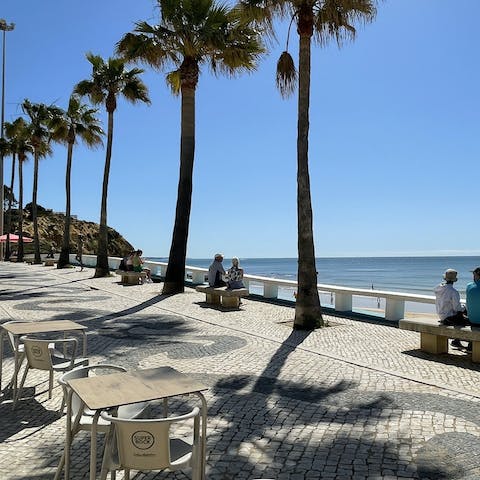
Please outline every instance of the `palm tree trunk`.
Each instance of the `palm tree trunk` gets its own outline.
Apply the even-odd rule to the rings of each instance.
[[[39,239],[38,225],[37,212],[37,199],[38,181],[39,159],[38,150],[35,146],[34,157],[34,174],[33,183],[32,206],[32,218],[34,230],[34,264],[41,264],[40,248]]]
[[[17,262],[23,262],[24,251],[23,240],[23,162],[26,158],[19,158],[18,166],[19,178],[19,209],[18,207],[19,215],[19,224],[18,226],[19,230],[18,253],[17,258]]]
[[[15,174],[16,155],[14,152],[12,155],[12,169],[10,187],[10,192],[11,194],[9,198],[7,213],[6,224],[7,241],[6,243],[5,260],[8,261],[11,254],[10,241],[11,219],[11,214],[13,198],[13,194]]]
[[[163,290],[163,294],[180,293],[184,291],[185,267],[192,193],[195,139],[195,88],[183,87],[182,92],[181,119],[181,141],[180,164],[180,173],[178,187],[175,221],[169,258]]]
[[[107,139],[106,156],[103,181],[100,219],[99,232],[99,236],[97,248],[97,260],[94,278],[109,276],[110,272],[108,262],[108,241],[107,218],[107,203],[108,187],[111,158],[113,137],[113,129],[114,125],[113,120],[113,112],[108,112],[108,126]]]
[[[294,328],[301,329],[310,329],[323,326],[323,321],[317,285],[317,274],[316,270],[313,234],[313,227],[308,160],[310,76],[311,69],[310,65],[311,33],[303,34],[300,30],[299,73],[298,124],[297,151],[297,205],[298,227],[298,288],[295,311]]]
[[[66,197],[66,201],[65,218],[63,240],[59,259],[57,264],[57,268],[63,268],[69,264],[70,243],[71,205],[71,172],[73,148],[74,143],[68,142],[67,160],[65,181]]]

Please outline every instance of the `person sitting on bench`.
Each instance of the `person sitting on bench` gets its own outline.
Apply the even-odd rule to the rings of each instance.
[[[142,254],[142,250],[137,250],[134,254],[132,259],[133,269],[134,272],[140,272],[138,273],[145,272],[146,274],[146,280],[147,284],[152,282],[151,277],[151,273],[150,269],[146,268],[143,267],[144,260],[141,258]]]
[[[437,312],[442,324],[452,326],[454,325],[463,326],[470,324],[464,313],[466,309],[461,305],[459,292],[454,288],[453,283],[457,281],[457,272],[453,269],[447,269],[443,276],[444,280],[445,281],[435,287],[434,291],[436,298],[436,308]],[[451,345],[458,348],[464,348],[460,340],[458,339],[453,339]]]
[[[214,258],[214,262],[210,265],[208,273],[208,280],[209,286],[214,287],[222,287],[226,285],[226,283],[221,276],[225,275],[225,271],[222,264],[223,259],[223,255],[218,253]]]
[[[236,257],[232,257],[232,265],[228,271],[226,275],[227,279],[227,289],[236,289],[245,288],[243,282],[243,269],[239,265],[239,259]]]

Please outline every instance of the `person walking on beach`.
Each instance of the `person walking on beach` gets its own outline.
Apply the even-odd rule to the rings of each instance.
[[[75,258],[79,263],[81,268],[80,271],[83,271],[83,258],[82,260],[83,252],[83,235],[81,234],[79,234],[77,240],[77,253]]]
[[[436,298],[436,310],[441,322],[445,325],[457,325],[464,326],[469,323],[464,314],[464,309],[460,302],[460,293],[454,288],[453,283],[457,281],[457,272],[453,269],[447,269],[443,276],[444,280],[445,281],[435,287],[434,291]],[[457,339],[453,339],[451,345],[458,348],[463,348],[461,341]]]
[[[214,262],[210,265],[208,273],[208,280],[209,286],[214,287],[221,287],[226,285],[225,280],[224,282],[221,275],[225,275],[225,271],[222,264],[223,258],[223,254],[216,254],[214,258]]]

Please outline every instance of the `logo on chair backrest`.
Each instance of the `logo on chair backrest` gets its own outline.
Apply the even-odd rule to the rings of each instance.
[[[150,448],[154,445],[155,441],[154,436],[150,432],[144,431],[138,431],[133,433],[131,439],[132,439],[132,443],[135,447],[139,449],[146,450]]]
[[[42,349],[40,347],[36,346],[32,346],[31,351],[32,355],[37,358],[41,357],[42,355]]]

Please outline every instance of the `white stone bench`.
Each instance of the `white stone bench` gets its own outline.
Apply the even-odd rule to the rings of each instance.
[[[46,258],[44,261],[44,266],[54,266],[56,262],[57,261],[53,258]]]
[[[249,292],[246,288],[227,290],[226,287],[212,287],[205,285],[200,285],[196,287],[196,291],[201,292],[206,294],[206,303],[210,304],[221,305],[225,307],[231,307],[238,308],[240,304],[240,298],[248,296]]]
[[[416,318],[412,319],[404,319],[399,321],[399,328],[406,330],[415,331],[420,333],[421,350],[430,353],[435,354],[448,353],[448,338],[457,339],[472,342],[472,362],[480,362],[480,327],[462,326],[448,326],[441,324],[439,320],[435,318]]]
[[[116,270],[115,274],[121,275],[121,284],[136,285],[143,284],[144,281],[146,277],[146,273],[144,272],[126,271],[120,270]]]

